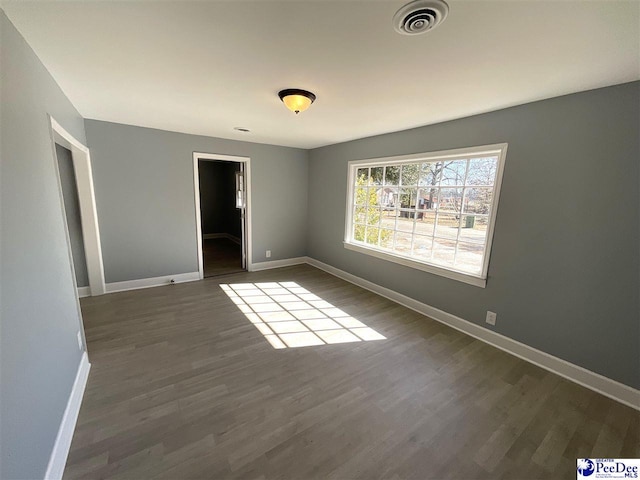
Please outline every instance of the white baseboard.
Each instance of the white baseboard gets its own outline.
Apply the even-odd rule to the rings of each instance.
[[[241,239],[228,233],[213,233],[209,234],[203,234],[203,239],[205,240],[212,239],[225,238],[230,240],[234,242],[234,243],[241,244]]]
[[[106,284],[106,293],[112,293],[147,288],[171,284],[173,279],[174,283],[181,283],[200,280],[199,272],[191,272],[150,278],[125,281],[110,283]]]
[[[90,287],[86,286],[84,287],[77,287],[78,295],[79,298],[82,298],[91,296],[91,292]]]
[[[58,480],[62,478],[82,401],[91,365],[88,360],[87,352],[83,352],[76,376],[60,426],[45,475],[45,480]]]
[[[203,238],[204,240],[213,239],[224,238],[225,234],[223,233],[210,233],[206,234],[203,234]]]
[[[254,263],[249,267],[249,271],[253,272],[258,271],[264,270],[284,267],[307,263],[309,262],[308,257],[297,257],[293,258],[255,263]]]
[[[469,335],[475,338],[549,371],[635,409],[640,410],[640,391],[616,381],[529,346],[463,319],[376,284],[314,259],[306,257],[307,263],[335,276],[373,292]]]

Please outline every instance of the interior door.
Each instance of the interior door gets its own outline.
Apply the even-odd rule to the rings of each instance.
[[[247,257],[246,252],[246,197],[244,173],[244,163],[240,163],[240,171],[236,172],[236,208],[240,209],[241,217],[241,240],[242,268],[246,270]]]

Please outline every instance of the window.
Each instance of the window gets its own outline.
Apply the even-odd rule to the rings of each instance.
[[[500,185],[507,145],[501,144],[467,149],[349,162],[349,179],[345,239],[345,247],[354,250],[479,286],[485,286]]]

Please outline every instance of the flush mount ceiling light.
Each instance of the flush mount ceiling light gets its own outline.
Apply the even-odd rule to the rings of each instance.
[[[316,99],[316,95],[308,91],[299,89],[286,89],[279,92],[278,95],[288,109],[298,114],[298,113],[306,110]]]
[[[393,24],[396,31],[401,34],[406,35],[416,35],[428,32],[434,29],[444,21],[449,11],[448,4],[443,0],[416,0],[409,3],[397,11],[393,18]]]

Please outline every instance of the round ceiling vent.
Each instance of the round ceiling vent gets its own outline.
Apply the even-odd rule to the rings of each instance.
[[[425,33],[435,28],[445,20],[449,10],[447,3],[443,0],[414,0],[398,10],[393,18],[394,27],[397,32],[406,35],[415,35]]]

